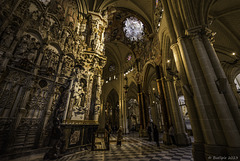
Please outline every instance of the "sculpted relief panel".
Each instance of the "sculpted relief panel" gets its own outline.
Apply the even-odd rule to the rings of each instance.
[[[44,75],[51,77],[51,76],[56,75],[57,69],[58,71],[59,59],[60,55],[56,49],[54,47],[50,46],[48,47],[43,50],[42,59],[40,65],[39,74]]]
[[[38,55],[38,52],[41,46],[41,44],[38,39],[34,36],[30,34],[26,33],[20,39],[20,41],[16,47],[13,53],[12,64],[13,66],[24,69],[24,70],[31,71],[31,68],[32,70],[35,63],[35,61]]]
[[[97,88],[96,96],[97,100],[93,105],[99,108],[101,88],[101,73],[106,61],[104,54],[104,33],[107,26],[107,12],[101,13],[89,13],[89,15],[84,15],[78,11],[76,0],[30,0],[23,0],[19,3],[8,1],[0,2],[0,80],[0,121],[6,122],[0,125],[0,133],[7,129],[9,130],[6,135],[9,136],[4,140],[0,140],[0,146],[6,143],[14,137],[12,147],[19,143],[33,146],[43,145],[44,139],[48,137],[50,129],[66,120],[84,121],[94,117],[90,117],[90,107],[92,95],[93,77],[98,75]],[[13,133],[13,129],[17,129],[17,136]],[[28,140],[28,136],[35,139]],[[26,139],[20,140],[24,135]],[[91,113],[93,116],[97,113]],[[64,92],[64,100],[62,97]]]
[[[72,115],[71,119],[74,120],[84,120],[84,117],[87,109],[84,104],[86,96],[85,97],[86,91],[86,80],[82,79],[79,80],[77,77],[74,82],[73,97],[71,103],[72,101]]]

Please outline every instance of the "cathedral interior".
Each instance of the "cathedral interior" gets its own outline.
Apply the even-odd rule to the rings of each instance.
[[[240,16],[240,0],[234,0],[56,0],[0,0],[0,161],[57,160],[61,161],[70,160],[97,160],[136,160],[155,161],[159,160],[168,161],[179,160],[183,161],[240,160]],[[120,137],[121,146],[116,145]]]

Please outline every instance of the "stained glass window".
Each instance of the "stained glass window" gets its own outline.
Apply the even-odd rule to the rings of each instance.
[[[157,1],[159,0],[156,0],[155,8],[157,8],[159,2]]]
[[[114,71],[115,69],[115,65],[113,64],[111,64],[108,69],[110,72]]]
[[[130,61],[132,57],[133,56],[129,55],[127,57],[127,61]]]
[[[135,17],[131,17],[127,18],[124,22],[124,26],[125,25],[123,29],[125,33],[126,37],[130,39],[130,41],[137,41],[142,39],[144,34],[144,26],[142,22]]]

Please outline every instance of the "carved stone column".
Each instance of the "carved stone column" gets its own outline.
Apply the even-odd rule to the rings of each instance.
[[[33,87],[34,83],[31,79],[30,77],[29,81],[29,85],[27,87],[23,87],[26,89],[25,92],[23,99],[23,100],[20,106],[18,115],[17,116],[14,128],[15,129],[17,128],[20,122],[22,117],[23,117],[26,112],[26,105],[29,99],[31,91]]]
[[[186,72],[184,68],[180,54],[180,50],[179,49],[178,44],[173,44],[171,47],[178,72],[179,72],[180,81],[186,104],[187,104],[187,108],[191,122],[192,131],[194,136],[194,142],[196,143],[201,142],[199,143],[203,142],[203,137],[201,128],[197,113],[196,108],[196,106],[193,99],[193,94],[188,81],[187,79]]]
[[[189,138],[186,133],[184,124],[183,119],[178,102],[178,100],[175,83],[176,79],[175,81],[174,78],[169,78],[171,79],[167,81],[168,88],[171,102],[171,108],[170,106],[173,115],[172,119],[173,123],[174,128],[175,126],[176,132],[176,140],[178,145],[189,145]]]
[[[36,64],[36,68],[34,70],[34,74],[36,75],[40,67],[41,62],[44,55],[43,50],[46,46],[46,44],[42,45],[42,46],[40,50],[40,53],[37,59]]]
[[[88,120],[89,119],[90,111],[91,102],[92,96],[92,92],[93,78],[93,74],[89,74],[87,81],[87,92],[86,103],[86,107],[87,111],[85,115],[85,120]]]
[[[23,94],[23,84],[20,84],[20,87],[18,88],[20,88],[17,96],[14,102],[14,104],[11,111],[10,116],[10,117],[14,117],[14,116],[16,113],[17,108],[19,103],[21,100],[21,98]]]
[[[193,67],[192,63],[190,63],[194,60],[191,61],[188,50],[186,46],[185,41],[181,38],[178,39],[178,43],[180,50],[181,56],[189,82],[191,85],[193,91],[194,97],[194,101],[196,105],[196,108],[199,120],[201,120],[200,123],[202,130],[204,138],[204,142],[206,142],[208,144],[212,144],[212,145],[216,144],[215,140],[209,120],[207,114],[202,96],[200,91],[205,88],[206,89],[202,84],[197,83],[196,76],[194,75],[198,74],[202,74],[200,73],[202,72],[194,70]],[[203,153],[204,153],[204,151],[199,149],[203,149],[204,145],[204,144],[200,142],[196,142],[196,145],[194,142],[193,148],[194,158],[199,158],[204,159],[205,157]],[[193,59],[196,60],[196,59],[197,58]]]
[[[224,94],[226,101],[226,102],[229,106],[230,112],[232,113],[233,117],[234,120],[239,131],[240,129],[240,114],[238,104],[233,92],[230,84],[227,79],[225,72],[224,72],[220,62],[218,58],[212,43],[210,41],[208,36],[207,35],[209,31],[205,28],[205,34],[202,35],[202,40],[209,57],[211,63],[214,71],[216,74],[216,76],[220,82],[222,79],[224,83],[222,84],[220,84],[220,86],[223,85],[222,93]]]
[[[147,116],[146,112],[145,103],[144,96],[143,96],[144,94],[142,90],[142,85],[139,81],[138,85],[137,83],[138,93],[137,92],[138,97],[139,110],[140,118],[140,136],[147,136],[147,131],[146,127],[147,129],[146,125],[147,121],[146,118],[147,120],[146,114]]]
[[[63,117],[63,121],[66,121],[68,119],[67,117],[68,111],[69,113],[69,108],[70,100],[73,89],[72,86],[73,88],[73,81],[75,80],[71,79],[69,83],[70,83],[69,88],[67,92],[67,97],[65,109]]]
[[[239,133],[236,133],[237,127],[232,116],[228,106],[226,100],[221,93],[222,88],[224,84],[218,84],[217,77],[212,65],[210,61],[205,47],[201,39],[198,34],[191,38],[192,44],[190,43],[189,39],[183,39],[179,38],[178,43],[180,47],[181,54],[185,68],[187,68],[187,73],[188,79],[192,87],[197,108],[196,107],[199,118],[205,118],[204,121],[200,122],[203,129],[203,133],[205,140],[206,144],[211,144],[215,146],[205,145],[205,157],[208,158],[207,156],[217,155],[221,150],[222,152],[222,147],[216,146],[219,144],[223,145],[228,144],[232,147],[239,147],[238,143],[233,140],[239,140]],[[217,129],[213,127],[213,123],[212,120],[215,120],[217,123]],[[192,62],[198,61],[200,65],[193,66]],[[199,149],[198,147],[203,145],[196,143],[196,148]],[[223,131],[219,131],[218,128],[223,128]],[[219,83],[224,83],[220,78]],[[193,53],[196,52],[196,55],[190,54],[188,53]],[[202,84],[198,83],[201,79]],[[235,115],[239,115],[236,112]],[[223,121],[227,119],[227,122]],[[213,148],[215,150],[209,150]],[[198,150],[195,152],[199,152]]]
[[[221,141],[224,137],[228,146],[232,149],[229,153],[233,156],[240,148],[240,142],[236,142],[236,140],[240,140],[239,127],[240,129],[240,123],[239,119],[240,115],[237,105],[237,102],[233,95],[226,77],[222,71],[219,65],[219,61],[213,52],[211,52],[215,50],[209,50],[209,42],[205,41],[205,45],[203,41],[205,36],[204,32],[199,33],[199,31],[193,31],[192,42],[200,65],[202,69],[204,78],[205,78],[207,87],[208,87],[210,96],[212,101],[213,101],[212,108],[216,110],[215,119],[219,121],[220,126],[223,130],[221,131],[214,130],[215,139],[220,140],[221,137],[220,132],[223,135]],[[215,145],[215,149],[213,152],[210,147],[211,146],[205,145],[206,149],[205,153],[209,153],[213,155],[217,154],[222,148]],[[235,150],[232,148],[235,147]],[[191,31],[190,32],[191,35]]]
[[[127,111],[128,110],[127,107],[128,109],[127,104],[127,100],[128,94],[127,96],[129,86],[128,85],[128,78],[126,77],[124,78],[125,82],[124,84],[125,84],[122,90],[123,90],[123,95],[124,99],[123,100],[124,104],[123,109],[123,122],[124,126],[123,127],[125,135],[127,133],[129,133],[128,124],[128,120],[127,116],[128,118]]]
[[[39,146],[40,147],[44,146],[45,140],[49,134],[46,128],[47,128],[51,114],[52,114],[55,107],[60,96],[61,92],[59,91],[59,87],[56,86],[58,85],[51,85],[50,92],[51,90],[50,94],[50,98],[49,101],[47,105],[47,108],[45,112],[44,119],[43,123],[40,137]]]
[[[18,41],[19,40],[15,39],[12,44],[10,48],[8,49],[7,50],[5,54],[5,58],[2,63],[0,67],[1,70],[5,70],[8,63],[10,59],[11,58],[12,58],[14,50],[17,45]]]
[[[106,59],[104,55],[104,43],[105,37],[104,39],[105,28],[106,28],[108,24],[107,17],[107,13],[103,14],[106,16],[104,16],[100,13],[89,11],[88,14],[88,20],[87,18],[88,27],[86,40],[87,46],[87,51],[85,51],[85,53],[90,54],[92,58],[92,65],[89,64],[88,66],[91,66],[91,70],[93,71],[89,71],[90,76],[88,78],[87,89],[88,89],[87,93],[87,97],[86,106],[87,110],[86,119],[89,119],[90,109],[92,97],[93,84],[94,80],[94,71],[99,70],[96,78],[97,84],[96,82],[97,87],[95,104],[93,108],[93,118],[96,122],[98,120],[100,105],[100,98],[102,85],[101,81],[101,77],[102,69],[106,63]]]
[[[201,40],[200,35],[195,35],[192,40],[195,49],[201,68],[202,66],[204,76],[206,80],[207,84],[208,87],[211,92],[210,94],[214,102],[214,105],[221,125],[223,129],[224,134],[229,145],[233,146],[232,147],[236,146],[240,146],[240,141],[237,145],[234,140],[238,140],[240,139],[240,135],[235,132],[235,131],[239,130],[240,126],[239,116],[239,110],[237,110],[237,103],[232,93],[233,93],[228,82],[227,83],[226,77],[220,68],[218,63],[219,61],[216,57],[212,56],[211,57],[212,52],[208,53],[202,39]],[[207,45],[211,45],[206,40],[205,45],[208,47]],[[216,72],[215,72],[214,68],[217,68],[218,73]],[[221,93],[227,93],[229,94],[225,94],[225,99],[223,94]],[[211,59],[209,61],[209,54]],[[229,120],[227,121],[227,123],[225,119]],[[205,35],[203,35],[204,39]],[[236,122],[234,120],[235,118]],[[228,109],[230,110],[225,110]]]
[[[163,119],[164,131],[163,139],[163,143],[167,145],[171,144],[170,143],[170,138],[168,133],[169,125],[169,121],[167,109],[166,98],[165,94],[163,90],[163,83],[161,79],[164,79],[162,78],[161,77],[160,68],[157,64],[156,69],[156,75],[157,79],[156,80],[157,84],[158,92],[160,96],[160,101],[163,117],[162,115]]]
[[[140,120],[140,130],[144,129],[144,125],[145,119],[143,117],[142,103],[141,90],[141,84],[137,84],[138,92],[137,91],[138,101],[139,110]]]
[[[119,79],[120,83],[119,84],[120,88],[119,93],[120,93],[119,98],[119,126],[122,126],[123,129],[124,125],[123,116],[124,103],[124,99],[123,84],[124,76],[123,72],[120,72],[120,77],[119,75],[120,81]]]
[[[147,126],[147,125],[149,121],[149,111],[147,106],[146,108],[146,97],[144,92],[142,90],[141,96],[142,100],[141,98],[144,112],[144,119],[145,117],[144,127],[146,130]]]
[[[15,122],[11,131],[9,134],[8,138],[6,138],[6,139],[8,143],[5,148],[6,151],[8,151],[14,143],[15,141],[16,131],[20,123],[22,118],[23,118],[27,111],[26,109],[26,105],[29,99],[34,83],[30,77],[25,83],[28,84],[27,86],[23,87],[23,91],[25,91],[25,93],[23,97],[23,99],[20,106],[19,107],[18,112],[16,116]]]
[[[125,129],[124,133],[127,134],[129,133],[128,123],[128,119],[127,116],[128,118],[127,112],[128,108],[127,110],[128,106],[127,108],[127,95],[126,97],[127,93],[125,93],[124,102],[124,113],[123,111],[124,119],[124,129]]]
[[[240,116],[239,109],[237,111],[237,104],[234,96],[217,57],[216,54],[207,37],[207,32],[205,28],[206,24],[200,24],[204,21],[200,20],[198,16],[188,16],[191,15],[200,14],[201,9],[197,11],[192,8],[198,7],[197,4],[191,3],[188,1],[182,1],[178,4],[173,1],[162,0],[165,13],[168,18],[167,22],[173,42],[174,43],[177,41],[180,52],[181,62],[183,65],[189,85],[183,86],[186,92],[192,94],[194,104],[198,120],[193,122],[197,126],[193,131],[198,140],[193,145],[193,156],[195,161],[211,160],[213,156],[220,156],[223,154],[230,156],[236,156],[239,152],[240,146],[239,121]],[[196,135],[196,130],[197,128],[201,129],[203,135]],[[180,10],[178,6],[179,4],[183,6],[184,10]],[[194,114],[195,114],[195,110],[189,110]],[[191,101],[186,102],[188,107]],[[184,18],[182,19],[176,18],[179,16]],[[194,116],[190,116],[191,121]]]
[[[94,120],[97,121],[98,121],[99,116],[99,112],[101,103],[100,98],[102,91],[102,83],[101,78],[101,74],[100,72],[97,76],[97,85],[96,98],[94,110]]]
[[[119,126],[122,126],[122,128],[124,124],[123,123],[123,108],[124,104],[121,94],[119,97]]]
[[[98,121],[99,123],[99,129],[103,129],[105,128],[104,124],[105,126],[105,119],[106,121],[105,116],[105,104],[103,103],[103,99],[101,99],[100,112]]]

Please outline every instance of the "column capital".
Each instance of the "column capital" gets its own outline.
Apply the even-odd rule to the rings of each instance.
[[[200,25],[192,28],[188,28],[190,29],[185,30],[185,35],[194,39],[195,38],[200,38],[200,37],[205,35],[206,36],[212,41],[213,41],[214,37],[214,35],[217,33],[213,33],[212,30],[211,30],[205,26],[204,25]]]
[[[185,30],[185,35],[190,36],[197,33],[201,32],[204,27],[201,25],[197,26],[196,26]]]
[[[178,44],[176,43],[173,44],[169,47],[173,50],[177,48],[178,46]]]
[[[180,42],[184,40],[185,37],[186,39],[186,36],[182,37],[184,36],[181,36],[177,38],[177,42]]]

